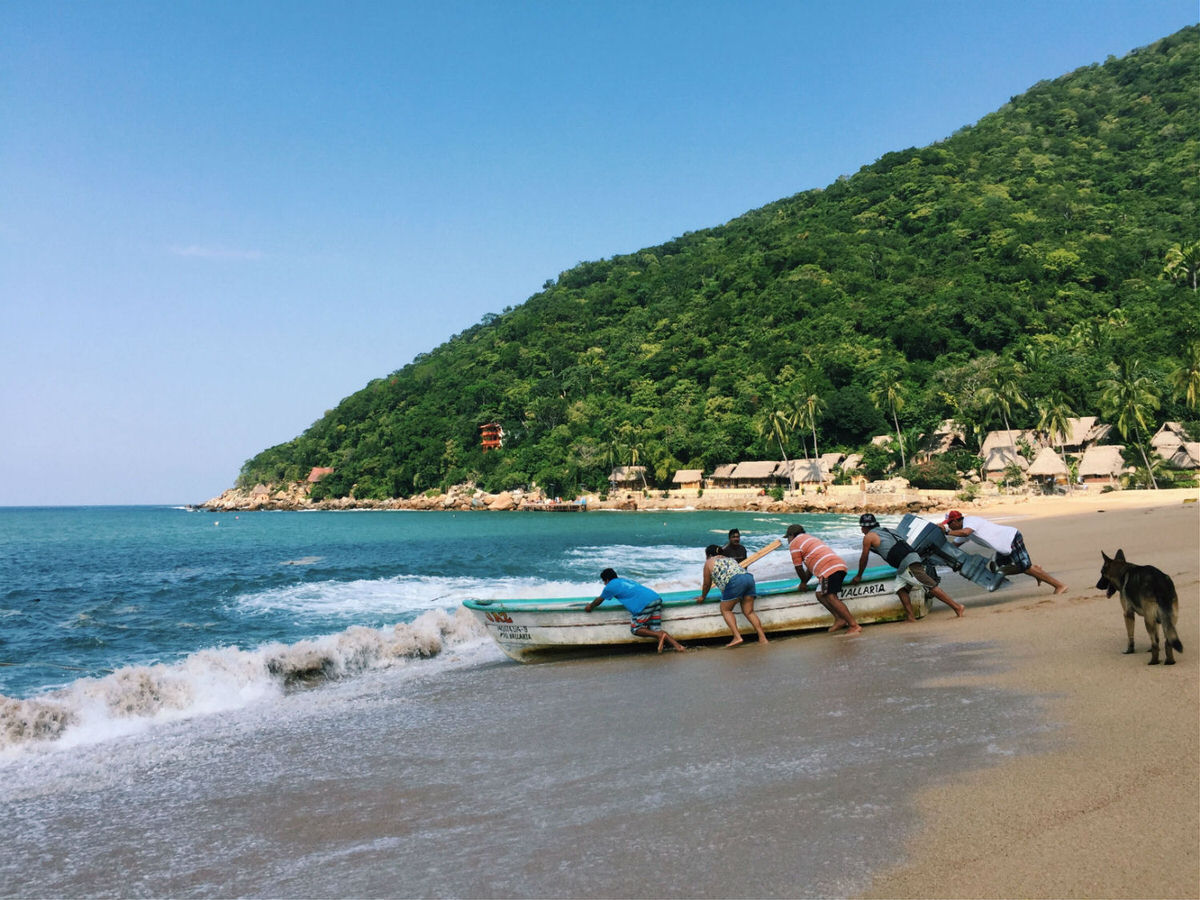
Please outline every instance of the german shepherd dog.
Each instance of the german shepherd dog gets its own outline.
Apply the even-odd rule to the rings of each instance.
[[[1134,653],[1134,629],[1135,615],[1142,614],[1151,642],[1151,657],[1149,665],[1159,664],[1159,621],[1163,625],[1166,665],[1173,665],[1175,661],[1173,651],[1182,652],[1183,648],[1176,629],[1178,617],[1178,598],[1172,579],[1154,566],[1128,564],[1120,548],[1113,559],[1102,552],[1102,567],[1097,589],[1106,590],[1108,598],[1119,591],[1129,640],[1125,654]]]

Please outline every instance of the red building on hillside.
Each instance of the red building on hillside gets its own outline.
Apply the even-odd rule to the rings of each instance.
[[[494,421],[480,426],[482,447],[485,453],[491,450],[498,449],[502,446],[503,435],[503,431],[500,425]]]

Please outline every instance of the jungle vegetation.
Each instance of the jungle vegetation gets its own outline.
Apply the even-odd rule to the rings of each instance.
[[[874,434],[899,433],[911,448],[912,436],[952,416],[978,436],[987,428],[1048,426],[1068,415],[1100,415],[1127,423],[1125,441],[1144,443],[1159,421],[1200,419],[1200,209],[1200,25],[1130,53],[1040,84],[935,145],[894,151],[846,178],[763,206],[725,224],[626,255],[578,264],[522,303],[496,313],[345,399],[295,439],[263,451],[244,464],[238,486],[302,480],[313,466],[333,466],[313,496],[402,497],[471,480],[492,492],[535,483],[561,496],[603,486],[613,464],[646,465],[651,483],[665,484],[676,469],[862,447]],[[483,453],[479,427],[492,420],[505,429],[503,449]]]

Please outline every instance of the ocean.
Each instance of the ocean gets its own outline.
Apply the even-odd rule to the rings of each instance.
[[[850,894],[910,852],[951,852],[914,846],[914,792],[938,779],[1048,746],[1056,736],[1039,699],[998,690],[977,677],[1009,664],[989,645],[958,643],[944,619],[868,628],[859,638],[806,635],[730,650],[710,646],[684,654],[624,654],[523,666],[506,659],[459,605],[467,597],[596,596],[605,566],[665,591],[698,586],[704,547],[737,526],[751,552],[798,519],[853,561],[861,541],[854,517],[718,512],[214,512],[165,507],[0,509],[0,813],[9,827],[0,869],[2,896],[380,896],[448,897],[825,896]],[[786,554],[774,553],[754,566],[760,578],[790,571]]]

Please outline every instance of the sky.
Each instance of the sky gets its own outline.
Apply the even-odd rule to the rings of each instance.
[[[245,459],[301,433],[341,399],[493,313],[521,303],[575,264],[650,247],[855,172],[888,152],[942,140],[1039,82],[1145,45],[1198,21],[1195,0],[924,0],[730,0],[339,2],[5,0],[0,6],[0,455],[0,505],[194,504],[231,488]]]

